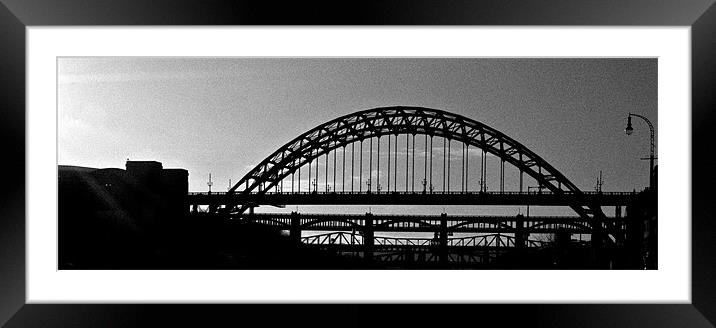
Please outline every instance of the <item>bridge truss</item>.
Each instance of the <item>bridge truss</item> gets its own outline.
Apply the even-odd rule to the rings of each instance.
[[[621,206],[630,206],[636,193],[583,192],[559,171],[527,147],[494,128],[464,116],[435,109],[399,106],[369,109],[342,116],[315,127],[285,144],[255,166],[225,193],[189,193],[188,198],[195,215],[199,206],[208,206],[206,214],[277,227],[288,231],[297,243],[344,251],[360,250],[363,255],[374,259],[399,255],[406,257],[417,250],[431,248],[442,263],[456,254],[458,262],[478,250],[485,250],[494,255],[505,249],[537,248],[541,244],[529,238],[530,234],[588,234],[593,249],[601,249],[604,242],[614,245],[624,244],[628,224],[621,217]],[[382,215],[329,215],[325,217],[293,214],[254,214],[253,209],[260,205],[284,206],[288,204],[309,205],[361,204],[416,205],[526,205],[567,206],[577,214],[573,217],[497,217],[493,216],[439,217],[407,215],[393,217]],[[434,239],[376,237],[375,232],[434,232]],[[511,178],[513,190],[507,190],[505,183],[505,164],[509,164],[519,176]],[[616,206],[616,218],[606,218],[601,206]],[[454,233],[474,233],[472,237],[447,238]],[[325,232],[318,236],[301,236],[301,231]],[[499,173],[488,174],[488,167],[499,167]],[[437,248],[427,245],[437,241]],[[524,183],[537,183],[536,187]],[[461,149],[456,156],[454,149]]]
[[[442,192],[469,192],[469,152],[471,147],[481,150],[479,191],[487,191],[487,154],[495,156],[500,160],[499,191],[504,191],[505,162],[519,169],[519,192],[524,191],[523,175],[527,174],[537,182],[540,190],[544,189],[556,195],[571,194],[578,200],[582,197],[582,192],[560,172],[538,155],[510,137],[482,123],[463,116],[436,109],[400,106],[369,109],[343,116],[320,125],[300,135],[277,150],[258,164],[228,190],[228,194],[265,194],[272,191],[288,192],[284,185],[290,183],[290,192],[301,192],[307,187],[309,193],[318,191],[321,172],[318,165],[321,158],[325,158],[325,170],[324,179],[325,191],[329,192],[331,154],[333,154],[333,188],[337,189],[337,176],[341,176],[343,192],[346,188],[346,149],[351,146],[351,168],[349,177],[351,192],[355,192],[355,145],[359,147],[359,163],[358,192],[363,193],[363,147],[367,140],[370,151],[368,155],[368,179],[365,193],[385,193],[415,190],[415,144],[423,138],[424,144],[423,192],[433,192],[435,188],[433,176],[433,138],[440,138],[443,143],[443,165]],[[462,147],[460,188],[450,185],[453,140]],[[583,201],[575,201],[569,205],[581,217],[588,219],[604,216],[599,204],[587,204]],[[387,138],[387,167],[384,172],[387,177],[386,188],[381,188],[380,180],[381,176],[380,153],[381,138]],[[405,144],[404,154],[405,166],[401,174],[405,173],[404,186],[398,186],[398,164],[399,142],[399,136],[404,136]],[[242,213],[253,204],[225,203],[223,207],[225,211]],[[308,170],[308,186],[302,185],[301,173]],[[342,169],[337,173],[337,155],[342,152]],[[373,158],[373,139],[377,139],[377,155]],[[373,173],[373,162],[377,171]]]
[[[372,260],[387,264],[394,263],[418,263],[422,264],[433,263],[437,265],[443,263],[456,265],[469,264],[485,264],[497,261],[499,257],[512,251],[518,247],[516,237],[496,233],[454,238],[449,238],[447,248],[445,260],[441,258],[439,238],[406,238],[379,236],[374,237]],[[351,232],[338,231],[303,237],[301,239],[301,243],[306,246],[319,248],[345,256],[364,257],[364,235]],[[528,240],[524,247],[531,249],[541,249],[550,243],[539,240]]]
[[[230,220],[239,224],[260,225],[286,231],[292,240],[301,247],[315,248],[344,256],[355,257],[386,264],[397,264],[401,266],[420,263],[428,265],[466,267],[499,263],[498,258],[528,253],[549,252],[566,244],[555,241],[558,236],[585,235],[585,241],[580,247],[586,245],[587,235],[591,239],[593,232],[589,219],[572,216],[511,216],[431,215],[379,215],[368,213],[363,215],[347,214],[304,214],[292,213],[275,213],[231,214]],[[616,227],[611,233],[625,237],[630,228],[627,218],[601,218],[607,226]],[[223,218],[220,214],[205,212],[194,213],[196,218],[206,217]],[[413,234],[407,237],[395,236],[407,233]],[[420,234],[433,237],[413,237]]]

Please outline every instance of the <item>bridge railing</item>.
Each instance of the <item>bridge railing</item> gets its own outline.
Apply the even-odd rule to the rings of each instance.
[[[392,191],[388,192],[380,191],[361,191],[363,192],[355,191],[318,191],[282,192],[279,191],[275,192],[266,192],[265,195],[312,195],[316,194],[325,195],[363,195],[367,194],[382,195],[424,195],[428,194],[433,195],[551,195],[556,194],[550,191],[544,191],[540,192],[536,191],[489,191],[485,192],[475,191],[434,191],[430,192],[414,191]],[[582,194],[587,195],[623,196],[634,195],[638,193],[635,191],[609,191],[605,192],[587,191],[583,191]],[[188,195],[227,195],[227,192],[188,192]],[[568,195],[577,194],[574,192],[564,192],[563,194]],[[233,193],[236,195],[240,195],[240,193]]]
[[[480,220],[484,219],[491,220],[513,220],[517,217],[514,215],[446,215],[447,221],[462,221],[471,219]],[[372,213],[372,220],[383,219],[423,219],[438,220],[443,217],[439,215],[421,214],[412,214],[408,215],[402,214],[378,214]],[[305,219],[334,218],[357,219],[366,219],[366,214],[338,214],[316,213],[297,213],[298,216]],[[254,218],[258,219],[263,218],[288,218],[295,214],[287,213],[256,213],[252,214],[242,214],[237,217],[250,219]],[[522,220],[553,220],[557,221],[564,220],[568,220],[581,221],[581,218],[576,216],[557,215],[547,216],[537,215],[539,216],[523,217]],[[618,220],[621,218],[610,217],[606,217],[607,220]]]

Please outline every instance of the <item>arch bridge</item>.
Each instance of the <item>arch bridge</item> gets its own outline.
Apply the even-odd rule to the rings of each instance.
[[[588,231],[594,236],[608,236],[607,241],[618,242],[623,236],[622,225],[605,217],[601,206],[616,206],[619,217],[622,206],[630,204],[637,195],[627,192],[583,192],[551,164],[516,140],[485,124],[464,116],[437,109],[398,106],[368,109],[342,116],[322,124],[298,136],[275,151],[254,167],[225,193],[190,193],[189,200],[195,211],[201,206],[206,206],[205,212],[238,217],[260,205],[277,206],[319,204],[358,204],[523,205],[568,206],[577,215],[567,225],[574,231]],[[325,222],[346,222],[343,217],[333,216]],[[593,239],[594,243],[601,243],[602,237]],[[513,175],[505,174],[510,169]]]

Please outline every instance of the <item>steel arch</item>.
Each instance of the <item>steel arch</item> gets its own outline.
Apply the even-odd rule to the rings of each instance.
[[[328,221],[317,219],[315,219],[300,225],[301,230],[302,229],[309,230],[313,227],[322,223],[333,222],[340,223],[344,223],[346,227],[347,226],[358,230],[362,229],[363,226],[354,222],[353,220],[347,219],[336,219],[328,220]]]
[[[388,135],[413,134],[426,134],[433,137],[442,137],[477,147],[502,159],[530,176],[547,189],[556,194],[570,193],[579,196],[583,193],[560,172],[539,156],[520,143],[497,130],[467,117],[441,110],[419,107],[394,106],[369,109],[342,116],[320,125],[300,135],[277,150],[261,162],[237,182],[227,193],[265,193],[298,169],[332,150],[370,138]],[[603,215],[600,207],[596,205],[583,206],[576,204],[571,206],[580,217],[590,218]]]

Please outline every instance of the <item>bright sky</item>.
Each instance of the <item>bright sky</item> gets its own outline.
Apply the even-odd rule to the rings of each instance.
[[[215,191],[227,190],[230,178],[235,183],[252,167],[299,134],[336,117],[368,108],[397,105],[420,106],[445,110],[477,120],[505,133],[540,155],[583,190],[593,190],[600,170],[604,172],[604,191],[630,191],[648,186],[648,162],[638,159],[648,156],[649,142],[648,126],[639,119],[633,119],[634,135],[626,136],[624,132],[628,112],[644,115],[657,127],[657,59],[585,59],[391,58],[130,58],[59,58],[59,165],[124,168],[126,159],[161,161],[165,168],[186,168],[189,172],[189,190],[205,192],[207,176],[211,172]],[[479,163],[479,159],[471,159],[469,163]]]

